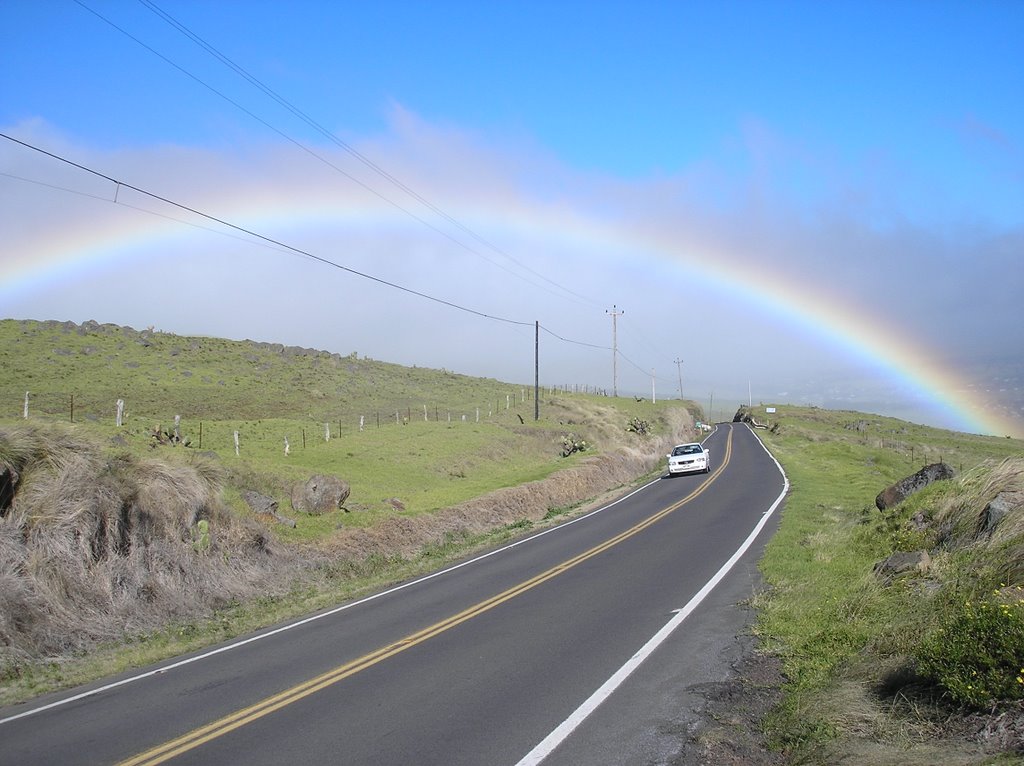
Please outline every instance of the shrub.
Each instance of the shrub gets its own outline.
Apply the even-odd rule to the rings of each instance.
[[[588,447],[587,442],[572,432],[562,437],[562,442],[561,457],[567,457],[576,452],[580,452],[585,451]]]
[[[642,435],[649,435],[652,430],[649,422],[638,417],[633,417],[627,425],[627,431],[633,432]]]
[[[917,651],[918,670],[924,677],[932,680],[955,702],[977,708],[988,708],[1000,702],[1024,699],[1024,599],[1016,589],[1011,600],[997,593],[979,602],[965,601],[956,611],[949,622],[925,640]]]

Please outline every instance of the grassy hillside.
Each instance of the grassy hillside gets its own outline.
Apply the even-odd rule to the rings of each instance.
[[[430,369],[408,368],[364,358],[257,342],[185,337],[109,325],[3,320],[0,325],[0,422],[16,423],[22,419],[25,395],[29,391],[29,422],[73,422],[79,429],[138,455],[148,454],[157,442],[153,432],[173,433],[175,416],[180,416],[178,432],[192,449],[220,455],[233,486],[250,488],[280,498],[289,495],[291,484],[318,472],[340,475],[353,486],[350,507],[367,513],[345,516],[343,511],[275,534],[305,539],[320,537],[338,523],[369,524],[380,514],[393,512],[396,498],[406,513],[430,512],[495,489],[542,478],[565,464],[559,458],[562,438],[574,433],[597,451],[619,445],[630,417],[644,418],[665,434],[665,411],[674,405],[585,397],[561,397],[542,392],[542,420],[534,421],[533,388]],[[118,399],[126,402],[122,428],[115,425]],[[237,431],[240,444],[236,461],[234,436]]]
[[[765,725],[774,743],[799,763],[914,764],[973,764],[1008,755],[1024,745],[1024,600],[1024,442],[936,430],[869,415],[779,405],[775,414],[754,413],[759,421],[772,417],[772,429],[758,432],[786,469],[792,483],[779,530],[769,544],[762,566],[768,589],[757,598],[757,629],[766,649],[782,656],[786,678],[784,703]],[[875,496],[895,481],[939,460],[957,469],[956,479],[936,484],[881,513],[875,506]],[[921,556],[922,564],[896,576],[880,576],[874,566],[898,550]],[[1006,514],[986,529],[987,508],[997,502]]]
[[[532,389],[438,370],[412,369],[350,356],[243,341],[183,337],[105,325],[0,320],[0,562],[0,695],[3,703],[189,649],[336,602],[554,520],[586,500],[633,482],[659,467],[668,444],[694,435],[692,414],[677,401],[659,403],[543,391],[536,421]],[[318,473],[338,477],[352,489],[343,506],[318,515],[293,509],[292,488]],[[277,502],[279,517],[296,522],[293,527],[254,513],[243,498],[256,491]],[[564,445],[585,443],[587,449],[564,456]],[[116,425],[117,399],[126,402],[122,425]]]
[[[291,419],[316,424],[329,422],[348,430],[355,428],[361,414],[371,423],[379,413],[385,420],[396,412],[421,418],[423,404],[428,406],[430,419],[452,412],[458,417],[481,408],[486,412],[505,406],[506,394],[521,400],[523,387],[436,370],[402,367],[362,357],[258,342],[182,336],[88,322],[80,326],[70,323],[0,320],[0,362],[4,370],[0,383],[0,414],[20,416],[25,392],[30,391],[30,410],[71,419],[73,396],[76,422],[114,421],[117,399],[125,399],[128,416],[167,423],[175,414],[194,424],[201,420]]]

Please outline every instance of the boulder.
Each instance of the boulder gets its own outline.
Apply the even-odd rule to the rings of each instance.
[[[331,512],[342,508],[350,493],[350,487],[348,483],[334,476],[318,474],[313,476],[306,481],[297,483],[293,488],[291,495],[291,503],[294,510],[316,515]]]
[[[996,528],[1003,519],[1011,510],[1011,504],[1008,496],[1004,493],[999,493],[992,501],[987,504],[979,519],[977,534],[978,538],[986,537],[991,538]]]
[[[951,479],[955,475],[953,469],[945,463],[940,462],[926,466],[916,473],[897,482],[885,489],[876,498],[875,503],[878,510],[885,510],[899,504],[911,495],[927,486],[935,481]]]
[[[924,573],[931,567],[931,559],[927,551],[921,550],[912,552],[896,552],[880,562],[876,563],[873,570],[876,576],[884,581],[889,582],[902,575],[915,572]]]
[[[278,512],[278,502],[272,498],[255,491],[250,490],[246,490],[241,493],[242,497],[252,510],[257,514],[263,514],[271,516],[279,522],[293,528],[296,528],[296,522],[292,519],[285,517]]]
[[[240,493],[243,499],[255,513],[271,514],[277,511],[278,505],[277,501],[270,497],[255,491],[249,490],[245,490]]]

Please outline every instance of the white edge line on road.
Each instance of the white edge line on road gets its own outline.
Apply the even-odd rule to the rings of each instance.
[[[372,595],[279,627],[161,667],[138,674],[71,696],[0,719],[0,725],[52,709],[135,682],[171,671],[243,646],[299,627],[414,586],[479,562],[490,557],[507,551],[546,535],[566,528],[609,509],[656,484],[662,477],[656,478],[608,504],[579,517],[458,564]]]
[[[784,498],[789,488],[788,478],[781,466],[758,438],[759,442],[775,463],[783,478],[783,487],[782,491],[737,550],[691,600],[681,609],[638,651],[562,723],[515,765],[517,766],[537,766],[549,755],[627,679],[673,632],[697,607],[727,574],[753,543]]]

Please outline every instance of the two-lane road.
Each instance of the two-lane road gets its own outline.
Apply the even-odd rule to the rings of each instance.
[[[750,592],[749,569],[767,532],[758,536],[786,491],[782,471],[746,427],[725,425],[711,435],[712,473],[658,480],[591,514],[421,580],[131,677],[113,679],[0,713],[0,764],[172,763],[177,764],[482,764],[658,762],[651,752],[652,732],[672,704],[681,704],[683,687],[707,677],[711,654],[732,638],[734,602]]]

